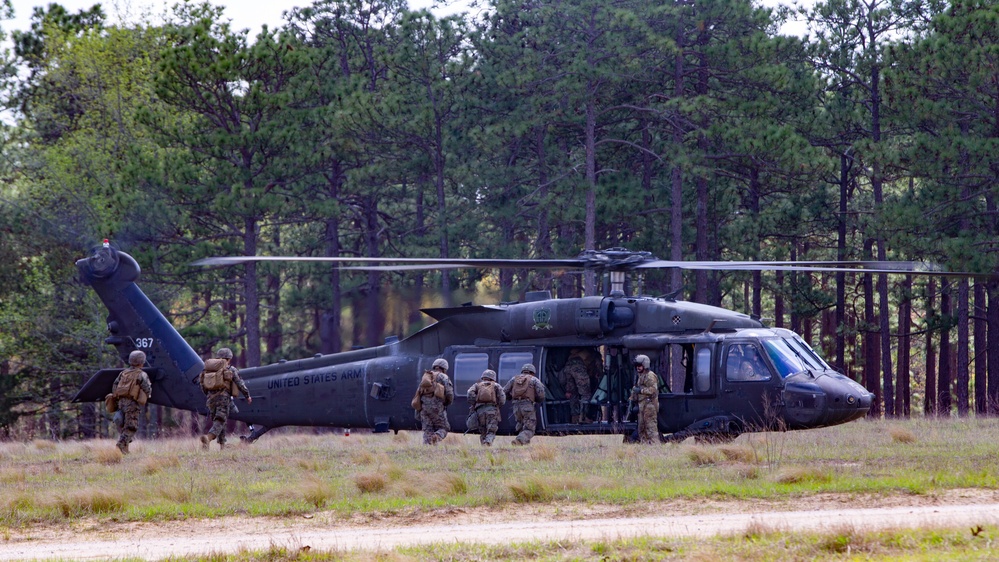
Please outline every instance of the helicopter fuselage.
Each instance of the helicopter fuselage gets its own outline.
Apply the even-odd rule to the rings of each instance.
[[[487,368],[495,371],[502,386],[531,362],[547,389],[547,400],[539,406],[537,434],[631,433],[635,428],[629,396],[634,380],[633,356],[647,354],[660,378],[659,430],[674,441],[690,436],[731,438],[747,431],[801,429],[834,425],[864,417],[870,408],[873,396],[857,383],[830,368],[801,338],[789,330],[765,327],[758,319],[725,309],[670,299],[620,295],[553,299],[543,292],[529,294],[527,302],[424,310],[438,322],[406,338],[375,347],[245,368],[240,371],[254,401],[240,404],[234,418],[252,425],[251,440],[278,426],[372,427],[376,432],[418,429],[418,421],[409,405],[421,375],[440,356],[448,361],[456,399],[447,412],[452,431],[465,432],[468,409],[466,393]],[[144,350],[154,387],[152,403],[205,413],[204,397],[196,382],[203,362],[135,284],[140,268],[129,255],[106,248],[77,263],[83,280],[92,286],[109,309],[107,340],[124,360],[133,349]],[[86,383],[74,401],[102,400],[119,369],[104,369]],[[571,357],[584,358],[591,385],[590,396],[578,396],[578,389],[566,381],[565,368]],[[515,434],[515,423],[507,405],[503,411],[499,433]]]

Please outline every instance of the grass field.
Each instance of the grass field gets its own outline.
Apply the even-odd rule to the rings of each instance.
[[[252,445],[203,452],[195,439],[134,442],[131,455],[122,458],[112,441],[0,443],[0,535],[32,525],[63,524],[84,518],[120,522],[244,516],[282,516],[329,512],[345,518],[362,514],[374,516],[447,507],[501,507],[520,504],[607,504],[626,507],[642,502],[681,499],[792,500],[821,493],[864,495],[930,494],[947,489],[996,489],[999,484],[999,420],[952,420],[862,421],[822,430],[746,435],[727,445],[624,445],[619,436],[579,436],[536,439],[529,448],[517,448],[498,438],[499,447],[483,450],[472,436],[450,435],[440,447],[422,446],[419,433],[331,435],[269,435]],[[833,536],[799,536],[761,528],[745,537],[700,541],[634,540],[603,544],[519,545],[528,551],[505,552],[502,548],[469,546],[454,552],[429,547],[382,554],[380,559],[550,560],[580,559],[633,560],[683,558],[760,559],[744,551],[748,548],[766,552],[777,544],[790,559],[812,559],[865,551],[867,558],[930,560],[943,551],[962,559],[978,559],[979,547],[992,542],[995,530],[930,530],[872,534],[849,528]],[[308,559],[325,554],[277,551],[239,554],[234,559]]]

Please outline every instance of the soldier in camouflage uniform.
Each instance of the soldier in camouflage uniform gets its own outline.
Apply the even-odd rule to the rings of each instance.
[[[630,400],[638,403],[639,408],[638,421],[638,441],[642,443],[651,444],[659,443],[661,435],[658,430],[658,416],[659,400],[658,377],[653,371],[649,370],[650,360],[648,356],[638,354],[633,361],[638,375],[636,383],[631,392]]]
[[[447,375],[449,364],[444,358],[438,358],[433,363],[431,371],[434,376],[434,386],[425,389],[420,386],[417,390],[417,396],[413,403],[419,406],[418,411],[423,431],[423,444],[436,444],[444,439],[450,430],[450,426],[447,417],[446,408],[453,402],[454,392],[452,383]],[[438,397],[439,391],[434,392],[437,385],[443,388],[443,397]]]
[[[542,404],[545,399],[545,387],[535,375],[536,370],[533,364],[525,364],[522,368],[521,373],[510,380],[504,387],[504,394],[513,400],[513,407],[516,420],[516,429],[519,433],[512,443],[514,445],[525,445],[529,444],[535,432],[537,420],[535,408],[535,404]]]
[[[566,391],[566,398],[570,400],[571,423],[589,423],[588,409],[592,394],[589,371],[579,350],[573,350],[562,372],[563,384]]]
[[[236,387],[239,393],[246,397],[247,403],[252,403],[252,398],[245,383],[238,374],[238,370],[230,365],[233,355],[229,348],[220,348],[216,353],[216,358],[226,361],[224,367],[227,372],[227,378],[231,378],[231,384],[227,384],[224,388],[215,390],[205,390],[205,370],[200,375],[199,382],[207,395],[207,406],[209,418],[212,423],[211,427],[207,434],[201,436],[202,448],[207,450],[211,442],[217,439],[221,449],[225,447],[226,441],[226,435],[225,428],[232,403],[233,393],[232,386]]]
[[[500,416],[500,408],[505,404],[506,398],[502,388],[496,381],[496,372],[487,368],[483,373],[479,382],[472,385],[467,392],[467,397],[470,407],[477,416],[480,434],[480,443],[484,446],[491,446],[498,428]]]
[[[115,380],[112,386],[112,394],[117,399],[118,409],[123,417],[123,424],[120,430],[119,440],[116,445],[123,454],[129,454],[129,444],[133,439],[137,430],[140,411],[151,395],[152,388],[148,375],[142,368],[146,358],[145,353],[136,349],[129,354],[129,367],[123,370]]]

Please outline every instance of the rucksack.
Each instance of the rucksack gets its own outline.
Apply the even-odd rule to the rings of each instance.
[[[443,384],[438,382],[436,373],[429,370],[423,373],[419,387],[419,394],[426,396],[433,396],[439,399],[444,399],[445,395],[445,389]]]
[[[141,389],[138,381],[141,370],[139,369],[130,367],[122,371],[118,380],[118,384],[113,394],[115,398],[125,398],[136,399],[138,392],[136,391]]]
[[[481,382],[477,384],[476,404],[496,404],[497,400],[494,383],[488,382]]]
[[[128,398],[136,401],[143,405],[145,404],[147,398],[139,382],[139,378],[143,371],[135,367],[131,367],[122,371],[113,395],[114,399],[124,398]]]
[[[523,374],[515,376],[511,390],[511,395],[513,399],[518,400],[526,399],[533,402],[536,398],[535,394],[534,387],[531,383],[531,376],[526,374]]]
[[[213,358],[205,361],[205,368],[202,374],[202,387],[205,392],[213,392],[228,389],[232,381],[231,375],[224,359]]]

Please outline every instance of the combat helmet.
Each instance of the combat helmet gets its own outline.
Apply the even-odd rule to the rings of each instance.
[[[495,382],[496,378],[496,372],[490,369],[487,369],[482,373],[481,377],[483,380],[487,380]]]
[[[233,356],[231,349],[223,347],[216,351],[216,358],[227,359],[232,360]]]
[[[134,350],[129,354],[128,361],[129,365],[133,366],[140,367],[144,364],[146,357],[145,352],[138,350]]]
[[[650,366],[650,360],[648,356],[644,355],[638,355],[634,357],[633,364],[637,366],[638,365],[642,365],[647,371]]]
[[[534,365],[529,363],[528,363],[522,366],[521,373],[526,373],[524,372],[534,375],[536,374],[536,369]]]
[[[438,358],[433,362],[432,367],[435,368],[440,368],[445,371],[449,370],[449,365],[447,361],[442,358]]]

